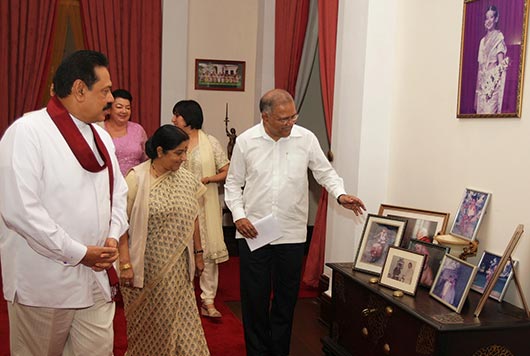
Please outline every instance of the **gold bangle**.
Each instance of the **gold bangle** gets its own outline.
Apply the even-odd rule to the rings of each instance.
[[[121,264],[119,268],[121,272],[122,271],[127,270],[132,268],[132,265],[129,263],[124,263],[126,264]]]

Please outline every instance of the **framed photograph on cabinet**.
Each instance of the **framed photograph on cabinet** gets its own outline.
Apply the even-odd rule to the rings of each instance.
[[[450,248],[439,245],[418,240],[411,240],[408,247],[409,250],[425,255],[426,257],[419,283],[421,286],[431,288],[433,283],[441,264],[441,262],[446,253],[450,253]]]
[[[245,87],[245,61],[202,59],[195,59],[195,90],[214,90],[237,91],[244,91]]]
[[[472,241],[476,238],[477,233],[481,223],[491,196],[491,193],[466,188],[463,195],[458,211],[450,231],[450,234],[456,236]]]
[[[378,275],[380,274],[389,248],[391,246],[399,246],[408,221],[400,219],[386,217],[372,214],[368,214],[364,227],[354,263],[354,269]]]
[[[528,16],[528,0],[493,1],[489,0],[464,0],[463,20],[461,46],[458,101],[457,106],[457,118],[500,118],[521,117],[521,112]]]
[[[485,288],[492,278],[498,266],[502,256],[486,251],[484,251],[478,264],[477,273],[473,282],[471,289],[483,294]],[[513,275],[513,268],[517,266],[517,261],[513,261],[514,266],[508,261],[504,267],[491,292],[489,297],[498,301],[502,301]]]
[[[385,204],[381,204],[379,210],[378,214],[382,216],[395,217],[407,220],[407,224],[400,247],[408,248],[410,240],[416,239],[428,242],[432,242],[435,235],[440,234],[445,234],[449,218],[449,213],[425,210],[405,207]]]
[[[442,262],[430,291],[430,295],[454,311],[460,313],[468,294],[476,273],[476,266],[448,254],[446,254],[442,260]]]
[[[474,314],[475,317],[479,317],[482,310],[485,305],[487,299],[491,294],[497,281],[505,269],[506,264],[512,260],[512,254],[516,247],[524,231],[524,225],[519,224],[516,228],[500,260],[496,269],[495,268],[489,282],[485,284],[482,297],[480,299],[475,309]],[[517,277],[517,272],[514,270],[512,271],[514,280],[526,314],[530,319],[530,311],[525,299],[520,282]]]
[[[390,245],[383,267],[379,284],[396,290],[400,290],[409,295],[415,295],[419,280],[422,273],[423,267],[425,260],[425,255],[419,253],[396,247]]]

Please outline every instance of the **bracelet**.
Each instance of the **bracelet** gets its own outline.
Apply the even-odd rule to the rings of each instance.
[[[337,203],[340,205],[342,205],[340,201],[340,197],[346,194],[340,194],[337,198]]]
[[[122,271],[127,270],[132,268],[132,265],[129,263],[124,263],[126,264],[121,264],[119,268],[121,272]]]
[[[195,255],[200,254],[201,254],[205,251],[202,249],[198,250],[194,250],[193,252]]]

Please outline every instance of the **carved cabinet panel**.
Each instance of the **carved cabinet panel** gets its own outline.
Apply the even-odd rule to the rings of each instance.
[[[326,355],[352,355],[361,356],[384,355],[419,356],[482,356],[527,355],[530,348],[530,321],[519,308],[507,303],[488,301],[479,318],[473,318],[473,311],[480,297],[477,293],[471,293],[468,301],[461,314],[456,314],[429,296],[427,289],[419,289],[415,297],[406,295],[397,299],[392,294],[393,290],[368,282],[374,276],[352,270],[352,263],[327,264],[333,269],[330,334],[323,339],[323,350]]]

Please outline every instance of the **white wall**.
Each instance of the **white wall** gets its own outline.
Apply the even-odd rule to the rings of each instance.
[[[235,128],[239,134],[259,120],[259,114],[256,110],[261,88],[271,88],[273,84],[270,74],[273,69],[273,61],[274,35],[264,30],[274,18],[274,2],[260,0],[243,2],[236,0],[163,0],[163,48],[162,71],[162,124],[171,122],[173,104],[180,100],[187,99],[197,100],[203,108],[205,119],[203,128],[219,139],[222,144],[228,143],[225,131],[225,104],[229,103],[229,126]],[[196,58],[209,59],[218,59],[246,61],[245,92],[228,91],[194,90],[194,67]],[[263,57],[257,62],[257,53],[262,53]]]
[[[523,95],[522,119],[456,119],[463,4],[461,0],[435,1],[411,0],[397,4],[391,0],[366,2],[341,2],[339,45],[340,51],[337,59],[336,116],[345,119],[335,123],[341,130],[334,130],[335,151],[353,152],[359,158],[336,163],[338,170],[349,164],[353,171],[347,178],[348,190],[364,199],[370,212],[377,212],[380,202],[451,213],[451,224],[465,187],[472,187],[492,192],[491,202],[478,235],[480,255],[484,249],[495,253],[502,254],[517,224],[522,223],[530,230],[530,217],[528,205],[530,198],[530,139],[530,124],[527,112],[528,94]],[[361,228],[346,219],[335,209],[330,209],[328,235],[327,261],[352,261]],[[515,258],[520,260],[519,271],[520,277],[530,273],[530,241],[524,235],[514,254]],[[513,284],[506,299],[520,305]],[[530,284],[521,279],[526,296],[530,295]],[[348,137],[352,140],[360,139],[359,147],[345,141]],[[357,73],[362,70],[364,65],[364,77]],[[355,235],[355,247],[352,241],[351,234]],[[471,258],[470,262],[477,263],[477,258]]]
[[[188,66],[188,98],[197,100],[202,106],[205,117],[204,129],[208,132],[213,134],[223,143],[227,143],[224,120],[226,103],[229,104],[230,127],[234,127],[239,134],[254,123],[257,39],[258,22],[258,1],[218,0],[190,1],[189,12]],[[246,61],[245,92],[231,91],[194,90],[194,64],[196,58],[209,59],[220,59]]]
[[[161,124],[167,124],[171,123],[172,113],[172,108],[177,101],[186,97],[187,80],[188,42],[188,5],[189,0],[163,0],[163,5],[162,9],[163,15],[162,52],[162,70],[161,93]]]

